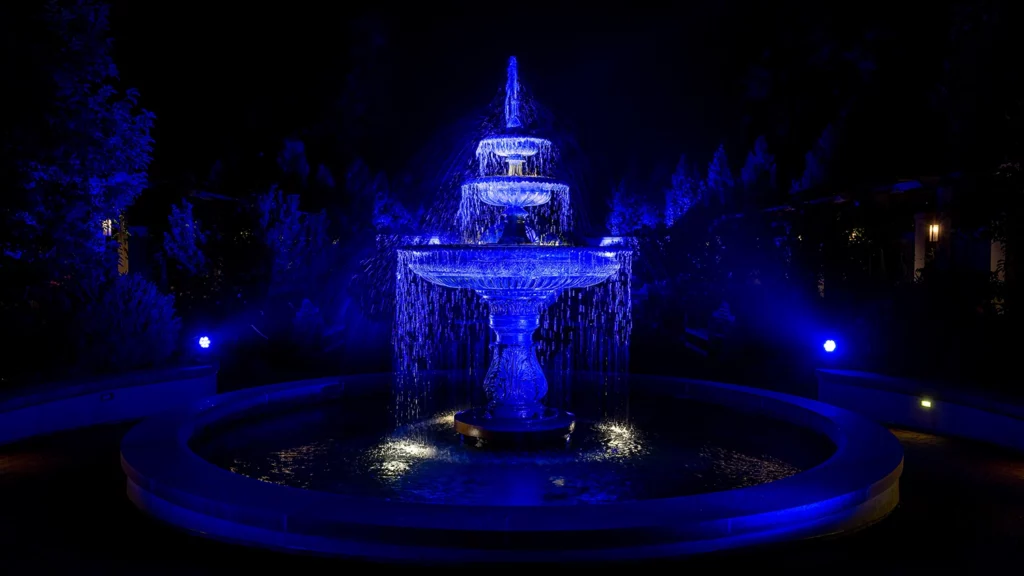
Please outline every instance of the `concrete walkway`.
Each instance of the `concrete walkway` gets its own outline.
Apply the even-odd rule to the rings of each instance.
[[[313,558],[289,556],[216,543],[181,533],[155,523],[137,512],[124,496],[124,478],[119,465],[118,442],[128,426],[118,425],[64,433],[0,448],[0,537],[4,543],[4,574],[223,574],[227,569],[258,571],[287,567],[290,572],[338,570],[339,562]],[[960,440],[951,440],[914,432],[896,431],[906,450],[900,509],[880,524],[854,535],[737,554],[699,558],[685,562],[686,568],[742,568],[798,574],[869,572],[873,575],[916,573],[945,574],[997,573],[1020,563],[1020,547],[1024,545],[1024,456]]]

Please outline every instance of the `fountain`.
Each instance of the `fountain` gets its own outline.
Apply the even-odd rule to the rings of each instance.
[[[458,336],[451,326],[477,325],[478,303],[486,306],[493,334],[491,362],[482,380],[487,403],[478,403],[477,376],[468,370],[413,370],[414,385],[402,386],[407,373],[349,375],[267,385],[210,397],[142,422],[123,438],[121,457],[129,499],[147,514],[205,537],[284,551],[394,561],[438,563],[587,562],[662,558],[821,536],[857,529],[883,519],[898,503],[903,450],[888,430],[852,413],[819,402],[758,389],[671,377],[617,373],[611,361],[600,371],[553,368],[572,393],[563,394],[553,377],[550,397],[532,334],[567,333],[573,350],[607,358],[601,339],[588,330],[598,314],[628,310],[628,250],[562,245],[563,239],[536,241],[536,212],[554,204],[553,214],[564,216],[568,187],[553,177],[546,159],[552,143],[525,131],[515,59],[510,62],[502,133],[482,138],[477,149],[481,173],[462,182],[463,205],[489,218],[504,210],[504,230],[494,243],[474,243],[475,234],[464,235],[464,244],[407,246],[398,253],[398,335],[429,352],[434,338]],[[523,450],[481,450],[472,445],[504,440],[562,440],[573,439]],[[621,391],[621,405],[609,410],[609,390]],[[618,334],[628,335],[629,322],[612,324]],[[590,285],[590,300],[579,296]]]
[[[532,242],[527,229],[528,209],[549,203],[554,195],[567,196],[569,186],[543,173],[539,162],[530,161],[552,145],[550,141],[526,133],[520,116],[519,85],[516,58],[509,60],[505,102],[505,132],[482,139],[477,149],[482,174],[463,183],[463,194],[473,196],[486,204],[504,208],[504,229],[498,241],[489,244],[433,245],[402,248],[402,259],[415,274],[439,286],[456,289],[469,288],[479,293],[487,304],[489,324],[497,339],[491,344],[492,359],[482,382],[488,405],[459,412],[454,417],[456,431],[466,437],[494,440],[541,436],[566,437],[574,428],[574,414],[543,405],[547,391],[547,382],[534,348],[533,335],[540,325],[540,315],[562,290],[592,286],[608,279],[620,268],[616,252],[606,248],[538,245]],[[492,155],[502,159],[501,173],[490,173],[492,164],[484,160]]]

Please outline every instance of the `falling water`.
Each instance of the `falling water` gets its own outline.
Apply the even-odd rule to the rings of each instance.
[[[398,394],[405,418],[419,418],[418,407],[429,379],[421,377],[424,370],[468,369],[471,374],[481,374],[488,364],[492,332],[487,323],[487,305],[475,291],[443,288],[418,277],[409,267],[409,254],[393,248],[400,245],[452,243],[435,235],[394,240],[388,244],[386,253],[392,255],[395,298],[393,340],[396,370],[400,375]],[[565,290],[545,310],[535,337],[538,357],[549,377],[549,395],[568,394],[565,384],[571,371],[625,372],[628,368],[628,350],[632,326],[630,285],[632,253],[628,247],[616,250],[620,270],[606,282],[589,288]],[[510,186],[508,178],[492,184],[486,180],[489,176],[510,174],[509,156],[517,155],[516,175],[554,179],[558,157],[556,148],[544,139],[518,133],[483,138],[477,146],[471,172],[482,177],[459,187],[459,202],[441,200],[428,217],[441,229],[453,230],[463,244],[494,243],[500,234],[504,209],[484,203],[480,195],[489,186]],[[575,224],[568,186],[555,183],[549,186],[552,201],[527,209],[528,234],[535,244],[566,245],[572,237]],[[509,64],[504,111],[506,128],[521,128],[518,74],[514,57]],[[521,149],[530,151],[519,156]]]
[[[409,268],[407,252],[398,251],[395,282],[396,294],[393,340],[396,371],[400,373],[398,396],[400,405],[410,420],[423,416],[417,409],[420,399],[430,392],[422,387],[430,381],[420,375],[426,370],[468,370],[470,374],[482,375],[489,362],[489,348],[493,335],[487,321],[487,305],[475,291],[443,288],[418,277]],[[630,334],[632,329],[630,284],[632,252],[624,248],[616,254],[620,264],[619,271],[609,280],[593,287],[563,291],[544,312],[535,338],[538,357],[548,376],[550,395],[562,396],[569,392],[566,386],[573,371],[605,372],[612,373],[628,371]]]

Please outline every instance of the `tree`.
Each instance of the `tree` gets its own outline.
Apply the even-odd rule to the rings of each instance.
[[[110,53],[111,42],[108,36],[108,6],[88,0],[47,3],[45,13],[47,26],[59,44],[58,55],[51,67],[52,93],[42,145],[32,149],[20,149],[19,173],[21,184],[5,214],[9,238],[3,250],[5,257],[43,265],[51,279],[64,277],[86,267],[105,266],[113,270],[117,247],[104,238],[103,221],[117,221],[147,185],[147,172],[153,150],[150,132],[154,115],[138,107],[136,90],[118,91],[112,83],[119,73]]]
[[[628,187],[624,179],[618,185],[613,188],[613,195],[609,205],[611,210],[607,220],[607,226],[612,235],[619,236],[628,235],[638,231],[645,227],[652,228],[656,227],[659,219],[656,208],[652,205],[646,202]]]
[[[710,164],[708,170],[706,185],[709,192],[717,196],[720,204],[724,206],[730,191],[735,187],[735,182],[731,171],[728,164],[728,160],[724,145],[720,145],[716,151]]]
[[[283,176],[287,179],[294,180],[300,187],[305,187],[310,171],[310,169],[306,154],[305,144],[300,140],[294,139],[286,139],[281,150],[278,155],[277,162]]]
[[[270,264],[270,292],[284,292],[309,289],[307,282],[319,275],[323,266],[322,260],[331,243],[327,234],[328,223],[325,213],[304,213],[299,208],[299,195],[284,195],[275,185],[265,193],[257,196],[254,204],[256,221]]]
[[[411,227],[413,223],[412,217],[401,202],[392,196],[390,192],[386,175],[382,172],[375,177],[372,185],[374,193],[374,200],[372,220],[378,232],[386,233],[390,232],[395,233]]]
[[[126,237],[123,215],[147,186],[147,172],[151,160],[153,115],[139,107],[135,90],[120,91],[116,86],[118,71],[111,55],[107,6],[92,0],[52,0],[45,3],[7,3],[20,6],[19,19],[9,19],[6,10],[0,21],[10,26],[5,35],[25,65],[6,70],[11,91],[18,91],[21,104],[7,106],[0,173],[5,178],[0,233],[0,264],[6,281],[0,290],[0,324],[16,335],[6,339],[18,341],[1,367],[0,379],[23,377],[26,382],[37,382],[55,375],[80,375],[82,371],[129,370],[166,361],[176,348],[178,325],[172,298],[161,295],[154,284],[133,274],[118,276],[119,243],[106,236]],[[47,349],[50,361],[39,365],[33,351]]]
[[[741,181],[745,190],[749,194],[757,194],[775,187],[776,166],[774,157],[768,151],[768,146],[764,136],[759,136],[756,140],[753,148],[748,154],[744,165],[741,170]]]
[[[827,180],[834,157],[835,139],[833,128],[831,124],[826,126],[815,145],[805,156],[805,169],[800,179],[792,181],[790,195],[824,184]]]
[[[333,190],[335,187],[336,183],[333,175],[329,168],[322,164],[318,165],[315,177],[317,184],[324,189]]]
[[[671,177],[671,185],[666,191],[665,214],[665,223],[667,227],[673,226],[675,222],[681,218],[700,200],[703,189],[700,176],[687,163],[685,155],[681,156],[676,168]]]
[[[193,276],[205,270],[206,259],[202,248],[206,241],[206,233],[201,229],[200,224],[193,216],[193,205],[183,198],[180,209],[177,205],[171,205],[171,213],[168,219],[169,229],[164,235],[164,251],[168,259],[174,262],[178,268]]]

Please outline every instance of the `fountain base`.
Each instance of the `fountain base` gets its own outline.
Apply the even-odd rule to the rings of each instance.
[[[532,444],[540,442],[565,442],[575,427],[575,416],[569,412],[553,408],[544,407],[537,416],[532,418],[509,418],[495,417],[492,411],[486,408],[480,407],[456,413],[454,420],[455,431],[468,439],[479,439],[490,443],[505,444]]]

